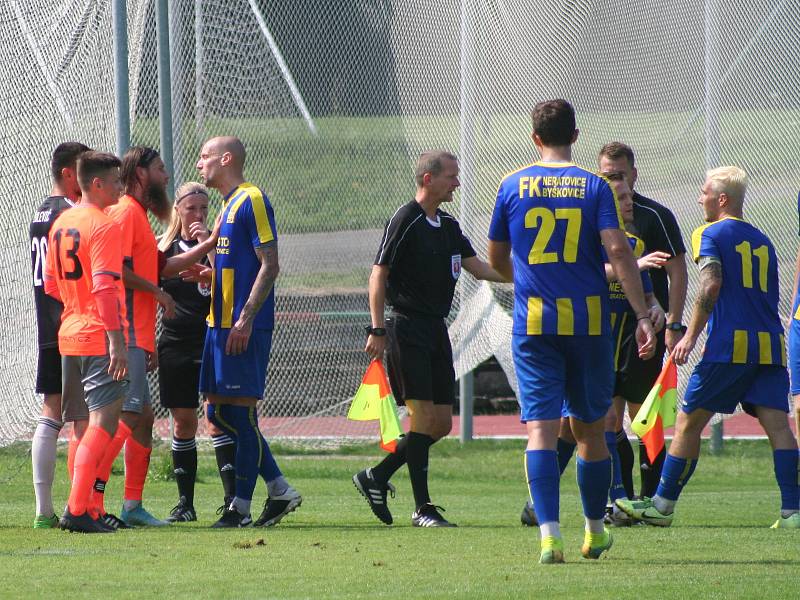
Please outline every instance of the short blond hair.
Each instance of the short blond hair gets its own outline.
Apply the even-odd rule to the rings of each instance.
[[[746,172],[741,168],[734,166],[724,166],[706,171],[706,180],[710,181],[713,191],[718,194],[725,194],[740,205],[743,203],[747,186],[748,180]]]

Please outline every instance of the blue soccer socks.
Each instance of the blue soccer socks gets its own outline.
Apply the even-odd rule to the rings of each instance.
[[[776,479],[781,493],[781,510],[790,512],[797,511],[800,507],[800,489],[798,486],[798,451],[795,449],[781,449],[773,451],[774,470]]]
[[[691,477],[696,467],[698,460],[680,458],[667,454],[658,488],[653,499],[657,509],[664,514],[669,514],[683,489]]]
[[[606,503],[612,478],[612,462],[610,457],[597,461],[585,461],[579,456],[577,460],[577,480],[580,492],[585,517],[590,520],[602,522],[605,512]]]
[[[552,450],[526,450],[525,455],[525,465],[530,493],[535,509],[537,519],[540,525],[559,521],[559,495],[560,473],[557,452]]]
[[[605,438],[612,463],[612,475],[611,484],[609,490],[609,498],[612,503],[617,499],[627,497],[627,495],[622,480],[622,472],[620,458],[617,447],[617,436],[615,432],[605,432]]]

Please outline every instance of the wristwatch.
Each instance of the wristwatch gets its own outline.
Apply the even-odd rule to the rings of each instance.
[[[665,330],[679,331],[683,333],[687,332],[687,327],[680,322],[673,322],[665,325]]]
[[[365,331],[368,335],[372,335],[377,337],[381,337],[386,335],[386,328],[373,327],[370,325],[365,326]]]

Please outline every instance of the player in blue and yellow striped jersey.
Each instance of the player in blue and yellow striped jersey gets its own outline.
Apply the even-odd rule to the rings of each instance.
[[[686,335],[674,348],[672,356],[678,366],[685,364],[703,328],[708,323],[707,339],[702,358],[691,375],[657,491],[653,498],[640,501],[617,501],[617,505],[634,518],[658,526],[671,526],[676,501],[695,469],[699,455],[701,432],[715,412],[732,413],[740,402],[745,411],[758,418],[772,445],[775,474],[781,494],[781,514],[773,528],[800,528],[800,491],[798,487],[798,457],[797,444],[787,419],[789,386],[783,331],[778,312],[778,270],[775,248],[765,234],[743,219],[743,204],[747,180],[745,172],[737,167],[721,167],[707,172],[700,197],[707,224],[698,228],[692,237],[694,258],[700,268],[700,291]]]
[[[197,167],[207,185],[220,191],[224,198],[213,271],[211,305],[200,375],[200,391],[208,396],[208,419],[236,440],[236,495],[214,527],[243,527],[251,524],[250,505],[257,478],[261,476],[267,484],[268,498],[261,516],[255,522],[256,526],[272,526],[301,504],[301,495],[286,482],[258,426],[256,404],[263,397],[274,322],[274,283],[279,271],[276,228],[272,206],[263,191],[243,179],[245,150],[241,141],[234,137],[216,137],[204,143]]]
[[[645,247],[643,240],[634,234],[632,191],[623,177],[608,180],[617,197],[621,215],[626,228],[626,235],[641,273],[642,285],[652,325],[656,334],[664,328],[665,314],[653,292],[653,287],[649,272],[649,268],[659,268],[663,262],[660,251],[644,255]],[[627,299],[603,247],[602,252],[608,286],[609,310],[613,344],[615,379],[615,395],[621,380],[620,350],[627,339],[626,335],[631,329],[627,326],[635,317],[635,313]],[[606,507],[605,523],[614,526],[626,526],[631,524],[630,518],[613,504],[618,498],[628,498],[623,483],[620,457],[617,448],[616,423],[617,419],[616,408],[612,405],[605,417],[605,439],[612,462],[612,478],[609,494],[610,505]],[[562,406],[562,418],[557,445],[559,471],[562,475],[576,449],[576,442],[570,427],[569,416],[566,406]],[[528,526],[538,525],[530,500],[521,513],[521,524]]]
[[[514,282],[513,351],[521,405],[521,418],[529,431],[525,466],[542,538],[541,563],[563,562],[563,546],[559,525],[559,472],[556,449],[563,400],[570,415],[571,428],[578,443],[578,479],[586,520],[586,534],[582,552],[586,558],[598,558],[612,543],[603,522],[612,466],[604,438],[604,418],[611,404],[614,376],[607,284],[601,252],[601,241],[637,316],[637,336],[643,356],[652,355],[655,340],[642,290],[640,275],[624,233],[615,196],[605,179],[571,163],[571,147],[577,138],[574,108],[563,99],[538,103],[533,111],[533,140],[541,155],[541,161],[507,175],[500,184],[489,232],[489,262],[497,271]]]
[[[791,393],[794,405],[796,429],[800,433],[800,295],[798,292],[798,283],[800,280],[800,249],[798,249],[796,261],[792,309],[792,316],[789,327],[789,348],[788,357],[791,388]],[[797,203],[798,215],[800,218],[800,194],[798,194]]]

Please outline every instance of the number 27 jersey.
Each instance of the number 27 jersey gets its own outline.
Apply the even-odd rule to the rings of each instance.
[[[510,242],[513,257],[514,295],[513,333],[520,335],[607,335],[610,330],[608,284],[606,280],[599,232],[604,229],[622,229],[622,222],[615,195],[605,179],[571,163],[536,163],[505,176],[500,185],[489,231],[490,241]]]
[[[105,327],[99,313],[93,294],[93,276],[101,274],[110,275],[116,279],[118,306],[120,321],[125,332],[125,294],[121,279],[122,265],[121,230],[115,222],[98,208],[92,205],[78,205],[59,216],[51,227],[46,266],[46,278],[55,280],[64,306],[58,337],[59,350],[62,355],[81,356],[101,356],[107,354]]]

